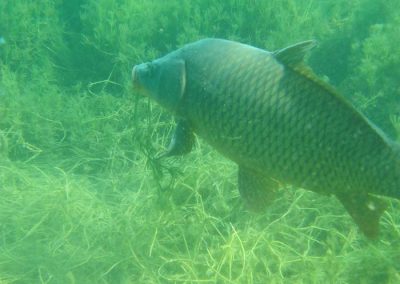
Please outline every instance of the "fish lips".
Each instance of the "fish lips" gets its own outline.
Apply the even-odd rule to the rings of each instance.
[[[135,88],[140,87],[139,80],[138,82],[137,69],[138,65],[135,65],[132,70],[131,77],[133,85]]]
[[[144,64],[138,64],[140,65],[135,65],[132,70],[131,79],[132,79],[133,87],[138,90],[140,95],[145,96],[147,96],[146,92],[144,92],[145,88],[143,86],[140,82],[139,76],[138,74],[139,70],[143,67],[140,67]]]

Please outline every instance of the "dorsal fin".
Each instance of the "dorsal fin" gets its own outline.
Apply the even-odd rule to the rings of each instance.
[[[311,68],[304,63],[304,58],[308,51],[317,45],[317,42],[314,40],[307,40],[273,52],[273,56],[281,63],[290,70],[291,70],[313,82],[326,91],[326,94],[333,97],[352,110],[355,116],[364,121],[374,130],[372,131],[378,132],[384,143],[388,143],[389,139],[371,122],[360,112],[342,95],[331,85],[327,82],[323,80],[315,74]]]
[[[335,88],[326,81],[325,81],[315,74],[313,70],[310,67],[303,63],[302,63],[297,64],[292,66],[288,66],[290,67],[296,72],[307,78],[317,84],[321,87],[328,91],[332,94],[342,99],[343,96],[340,94],[338,92]]]
[[[295,65],[303,63],[305,55],[306,55],[308,51],[315,47],[318,43],[314,40],[307,40],[287,47],[279,50],[274,51],[273,54],[277,60],[284,64],[292,66]]]
[[[272,53],[276,60],[283,64],[288,69],[306,78],[316,84],[321,88],[325,90],[327,95],[329,95],[333,97],[353,111],[354,115],[369,125],[373,130],[373,131],[378,133],[384,143],[389,143],[390,139],[388,139],[384,133],[377,127],[366,117],[360,112],[341,94],[334,87],[324,80],[317,76],[314,72],[309,66],[304,63],[304,58],[308,51],[315,47],[318,43],[314,40],[307,40],[275,51]]]
[[[299,74],[305,77],[314,82],[335,96],[345,101],[342,96],[337,92],[335,88],[328,83],[323,80],[316,75],[311,68],[304,63],[304,58],[307,53],[318,44],[315,40],[307,40],[287,47],[273,52],[273,54],[277,60]]]

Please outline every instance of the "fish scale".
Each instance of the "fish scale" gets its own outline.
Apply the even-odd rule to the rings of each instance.
[[[218,39],[206,39],[188,45],[152,62],[135,66],[132,72],[134,84],[146,90],[150,96],[174,114],[178,119],[177,129],[165,156],[188,153],[193,145],[192,134],[196,133],[225,156],[237,163],[239,167],[238,179],[239,191],[248,206],[261,211],[272,201],[276,188],[283,184],[289,184],[319,193],[335,195],[341,202],[366,236],[372,238],[377,236],[379,219],[385,208],[385,203],[373,194],[399,198],[400,170],[399,145],[389,139],[374,125],[351,105],[329,85],[318,78],[303,61],[306,52],[316,45],[314,41],[306,41],[274,52],[270,52],[236,42]]]
[[[269,97],[265,96],[266,102],[260,106],[269,106],[273,105],[276,112],[271,117],[271,119],[266,119],[260,123],[261,129],[250,129],[246,132],[244,129],[248,126],[241,123],[250,121],[245,115],[251,113],[251,106],[257,102],[258,97],[263,97],[265,90],[271,89],[268,83],[260,86],[258,89],[252,90],[253,81],[264,82],[259,77],[254,75],[257,71],[252,71],[254,80],[240,80],[245,69],[242,67],[242,72],[232,69],[232,74],[221,76],[225,81],[228,76],[228,83],[225,88],[219,88],[219,92],[215,93],[208,97],[208,104],[197,108],[206,111],[206,113],[200,113],[198,117],[191,118],[191,114],[196,112],[191,110],[190,106],[196,106],[196,102],[188,102],[185,108],[187,112],[184,116],[190,120],[203,122],[202,116],[207,116],[210,118],[204,121],[220,122],[220,124],[216,127],[202,123],[201,127],[194,126],[195,131],[201,132],[205,132],[201,136],[207,139],[208,132],[212,132],[212,128],[216,129],[218,133],[215,133],[211,143],[217,148],[221,148],[233,140],[226,140],[220,139],[216,141],[220,136],[227,136],[238,131],[250,141],[228,144],[236,152],[240,150],[244,146],[246,151],[243,153],[246,157],[251,156],[250,147],[256,148],[273,147],[270,151],[266,151],[269,155],[262,160],[267,162],[271,158],[278,163],[280,159],[283,163],[287,165],[285,155],[292,155],[293,149],[290,149],[298,143],[290,143],[304,127],[300,122],[306,121],[305,117],[313,118],[306,114],[308,109],[311,113],[309,100],[303,95],[310,92],[304,89],[300,82],[293,81],[283,84],[286,92],[274,95],[269,90]],[[279,133],[273,133],[274,139],[273,143],[265,143],[265,141],[257,141],[259,134],[266,130],[264,136],[271,136],[268,132],[268,128],[263,126],[269,123],[272,129],[278,129],[283,132],[281,136]],[[293,104],[299,103],[298,112],[292,111],[293,115],[283,115],[290,112],[287,100],[291,100]],[[237,117],[233,119],[229,115],[225,116],[219,112],[224,107],[230,109]],[[244,90],[248,92],[252,93],[252,97],[248,96],[244,102],[238,103]],[[303,94],[301,100],[293,100],[293,96],[296,96],[296,90]],[[259,112],[263,116],[268,117],[268,108],[264,108]],[[230,84],[231,81],[236,82],[248,82],[240,88],[235,84]],[[226,127],[225,122],[240,123],[235,127]],[[340,125],[329,125],[333,128],[340,128],[337,130],[342,131]],[[302,179],[305,173],[300,171],[298,176]],[[283,147],[276,148],[273,146],[282,146],[281,141],[284,141]],[[307,162],[308,156],[304,156],[303,162]],[[320,106],[314,104],[316,110],[320,109]],[[317,136],[317,143],[323,143]],[[287,96],[288,92],[293,95],[289,98]],[[321,125],[324,130],[328,126]],[[292,178],[297,181],[297,176]],[[192,93],[198,93],[198,91],[193,91]],[[239,89],[241,92],[234,92]],[[271,84],[276,83],[272,80]],[[229,96],[230,100],[225,99]],[[316,160],[319,160],[316,154]],[[200,97],[194,96],[195,99]],[[232,154],[228,153],[231,158]],[[241,66],[240,62],[237,66]],[[315,141],[307,141],[311,143]]]

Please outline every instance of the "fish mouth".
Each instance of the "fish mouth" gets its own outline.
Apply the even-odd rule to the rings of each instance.
[[[139,79],[137,73],[137,69],[138,65],[135,65],[132,70],[131,77],[134,89],[138,90],[140,95],[145,96],[146,96],[145,92],[143,92],[144,88],[143,88],[138,79]]]
[[[132,70],[131,76],[132,82],[135,88],[138,85],[136,72],[137,65],[135,65]]]

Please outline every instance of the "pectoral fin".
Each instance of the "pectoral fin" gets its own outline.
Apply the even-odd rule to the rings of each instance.
[[[248,208],[253,211],[260,212],[264,210],[274,199],[275,192],[279,185],[277,182],[267,177],[265,177],[251,170],[241,166],[239,166],[238,179],[238,185],[240,194]]]
[[[190,152],[193,146],[194,142],[194,134],[192,130],[188,121],[184,120],[180,120],[177,125],[167,151],[158,157],[166,157],[171,156],[184,155]]]
[[[350,215],[358,226],[361,231],[370,239],[374,239],[378,238],[379,232],[379,220],[381,216],[385,210],[387,206],[386,202],[378,198],[365,193],[366,194],[355,194],[351,195],[345,194],[336,194],[337,197],[341,202]]]

